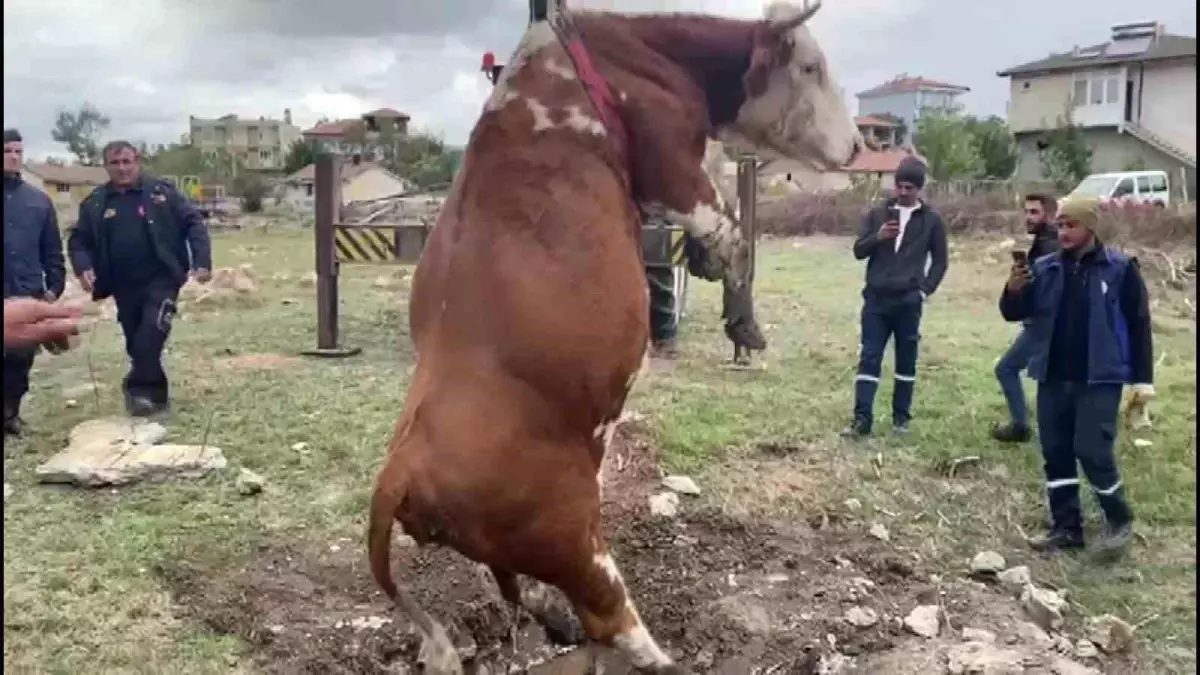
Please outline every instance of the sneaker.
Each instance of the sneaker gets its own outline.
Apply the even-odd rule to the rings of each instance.
[[[672,359],[678,357],[678,344],[676,338],[668,338],[652,342],[651,355],[652,358],[657,358]]]
[[[911,433],[911,429],[908,423],[893,423],[892,429],[892,433],[897,436],[909,436]]]
[[[1006,443],[1020,443],[1029,442],[1033,437],[1032,429],[1026,424],[1011,422],[1009,424],[993,427],[991,434],[994,440]]]
[[[870,424],[862,420],[856,420],[839,432],[841,437],[848,438],[864,438],[869,436],[871,432]]]
[[[1038,552],[1050,552],[1082,549],[1085,545],[1082,533],[1060,528],[1050,529],[1047,535],[1028,540],[1029,547]]]
[[[130,415],[134,417],[147,417],[153,415],[159,410],[159,406],[154,403],[151,399],[139,396],[130,396],[127,401],[127,408]]]
[[[1119,560],[1126,554],[1133,537],[1132,520],[1122,525],[1116,526],[1106,526],[1100,540],[1096,545],[1095,556],[1102,561],[1111,562]]]

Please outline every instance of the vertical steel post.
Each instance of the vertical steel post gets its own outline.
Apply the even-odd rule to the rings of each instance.
[[[361,350],[357,348],[346,349],[339,346],[338,308],[339,304],[338,265],[334,251],[335,226],[339,220],[341,208],[340,199],[340,159],[328,153],[320,153],[314,165],[315,251],[317,318],[317,349],[303,352],[306,356],[341,357],[358,354]]]

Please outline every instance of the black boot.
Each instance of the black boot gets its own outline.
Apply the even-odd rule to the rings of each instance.
[[[19,402],[6,401],[4,403],[4,436],[20,436],[23,430],[23,423],[19,416]]]
[[[1128,549],[1133,537],[1133,513],[1125,498],[1124,488],[1121,487],[1111,494],[1107,495],[1097,493],[1097,497],[1105,516],[1105,527],[1100,541],[1097,545],[1096,556],[1104,561],[1116,561],[1123,557]]]
[[[841,437],[859,439],[870,436],[871,432],[871,424],[863,419],[855,419],[851,424],[844,428],[840,433]]]
[[[1001,442],[1010,443],[1023,443],[1032,440],[1033,436],[1032,429],[1026,424],[1014,422],[993,428],[991,434],[994,439]]]
[[[1082,515],[1078,493],[1079,485],[1075,484],[1058,486],[1049,491],[1048,500],[1052,525],[1047,535],[1029,540],[1029,546],[1036,551],[1045,552],[1080,549],[1085,546],[1082,528]]]

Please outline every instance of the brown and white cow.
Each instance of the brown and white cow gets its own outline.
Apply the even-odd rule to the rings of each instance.
[[[460,172],[414,275],[409,310],[417,364],[371,505],[369,551],[375,580],[423,632],[426,666],[431,672],[461,673],[461,663],[442,626],[395,585],[388,564],[393,522],[418,542],[449,546],[491,569],[505,598],[545,619],[545,583],[563,590],[592,642],[619,648],[640,670],[669,673],[677,668],[644,627],[601,532],[599,468],[628,394],[647,354],[648,300],[641,258],[639,210],[659,208],[709,248],[728,283],[736,287],[747,277],[748,248],[702,164],[707,138],[718,137],[828,170],[848,164],[862,144],[821,51],[804,24],[817,8],[778,5],[760,22],[680,15],[574,14],[573,28],[612,94],[619,122],[602,115],[587,91],[594,86],[547,21],[531,25],[505,68],[471,136]]]

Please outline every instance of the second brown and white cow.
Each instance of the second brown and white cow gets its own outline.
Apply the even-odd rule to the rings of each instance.
[[[390,537],[395,521],[417,542],[445,545],[490,568],[505,598],[545,618],[548,583],[564,592],[592,643],[616,647],[639,669],[664,673],[678,669],[641,620],[601,531],[599,469],[648,346],[647,293],[641,257],[639,211],[659,210],[705,245],[729,288],[740,289],[748,275],[749,249],[703,167],[706,139],[715,137],[828,170],[847,165],[863,145],[824,56],[804,24],[817,8],[775,5],[764,20],[748,21],[699,16],[580,13],[556,27],[546,22],[531,25],[502,73],[470,138],[463,164],[415,273],[410,300],[410,325],[416,353],[415,371],[372,500],[368,548],[376,581],[422,631],[427,671],[461,673],[461,663],[442,626],[394,582],[389,568]]]

